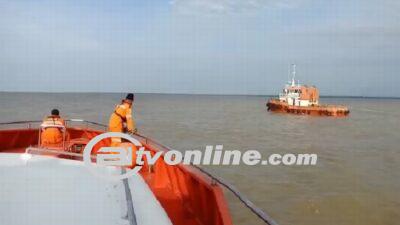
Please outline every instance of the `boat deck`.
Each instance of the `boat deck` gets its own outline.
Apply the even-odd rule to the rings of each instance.
[[[1,153],[0,158],[0,198],[2,202],[0,206],[0,224],[11,224],[15,225],[32,224],[44,225],[63,224],[85,225],[90,224],[105,225],[113,224],[124,225],[132,224],[127,216],[128,210],[123,181],[112,182],[100,179],[89,173],[80,161],[33,155],[31,159],[29,155],[9,153]],[[157,223],[163,225],[168,225],[172,224],[165,211],[148,186],[144,179],[138,175],[127,179],[130,191],[137,223],[141,225]],[[112,173],[121,172],[116,169],[111,171],[108,167],[106,173]]]
[[[167,224],[182,225],[232,225],[231,219],[222,188],[214,182],[211,177],[206,176],[196,169],[189,166],[181,165],[171,166],[165,163],[162,157],[151,167],[145,164],[140,171],[140,179],[151,193],[152,197],[169,220]],[[38,142],[38,129],[28,126],[28,129],[16,129],[0,130],[0,155],[17,153],[20,155],[26,152],[26,148],[33,149],[41,149],[36,147]],[[103,131],[77,127],[68,127],[67,129],[69,140],[84,139],[89,140],[103,132]],[[144,137],[137,137],[151,154],[155,154],[156,152],[168,150],[168,148]],[[59,159],[63,159],[60,161],[75,161],[81,164],[82,156],[76,156],[61,154],[54,153],[44,153],[46,158]],[[80,168],[82,174],[86,174],[91,179],[99,179],[91,174],[86,168]],[[153,223],[162,224],[153,212],[150,217]],[[111,143],[104,139],[99,146],[107,146]],[[133,187],[131,192],[134,198],[135,187]],[[9,169],[1,169],[4,175]],[[43,153],[33,151],[35,155]],[[11,224],[9,223],[3,223],[0,218],[0,224]],[[6,183],[3,178],[1,183]],[[139,209],[142,203],[138,203]],[[69,173],[66,171],[59,174]],[[142,225],[145,223],[137,223]],[[26,186],[29,186],[27,181]]]

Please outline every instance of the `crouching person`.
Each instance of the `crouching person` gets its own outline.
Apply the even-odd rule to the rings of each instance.
[[[43,121],[41,125],[41,139],[40,143],[41,147],[58,148],[63,146],[64,139],[66,136],[65,131],[66,133],[65,122],[60,116],[59,110],[55,109],[51,110],[51,115],[46,117]]]

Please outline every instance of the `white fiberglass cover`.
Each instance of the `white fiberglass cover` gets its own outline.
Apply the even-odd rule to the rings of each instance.
[[[10,154],[0,153],[0,224],[15,225],[100,225],[129,225],[130,223],[127,217],[127,204],[124,185],[122,181],[114,182],[103,180],[94,176],[84,167],[82,162],[39,156],[34,156],[28,159],[24,158],[22,154]],[[129,183],[137,224],[144,225],[150,224],[167,225],[171,223],[165,212],[141,176],[134,176],[129,179]]]

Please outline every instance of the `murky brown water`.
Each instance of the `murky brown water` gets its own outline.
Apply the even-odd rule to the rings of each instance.
[[[274,153],[318,153],[318,166],[216,166],[208,168],[232,183],[258,205],[270,214],[282,225],[398,225],[400,221],[400,100],[388,99],[322,99],[323,102],[334,102],[349,105],[352,111],[349,118],[324,118],[267,113],[265,105],[266,97],[170,95],[138,95],[136,99],[135,116],[138,123],[139,132],[176,149],[203,149],[207,145],[224,144],[224,149],[237,150],[259,149],[265,156]],[[58,107],[64,116],[70,118],[80,118],[106,123],[113,107],[124,95],[114,94],[58,94],[0,93],[0,121],[40,119],[53,107]],[[227,194],[235,224],[259,224],[258,219],[254,216],[229,194]]]

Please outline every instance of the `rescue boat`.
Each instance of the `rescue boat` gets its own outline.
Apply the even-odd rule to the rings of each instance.
[[[106,132],[106,126],[98,123],[76,119],[66,121],[66,135],[61,148],[45,148],[40,145],[40,127],[36,126],[42,121],[23,121],[4,123],[0,123],[0,172],[1,186],[0,199],[4,204],[0,204],[0,215],[3,224],[38,224],[42,225],[53,224],[115,224],[144,225],[148,224],[167,225],[232,225],[232,220],[224,194],[222,186],[232,192],[253,212],[267,224],[276,225],[277,223],[228,183],[199,167],[179,164],[172,166],[165,163],[162,155],[155,165],[144,164],[138,175],[114,183],[100,179],[88,172],[84,165],[82,152],[85,146],[91,139],[100,134]],[[137,134],[132,136],[141,142],[145,149],[153,154],[159,151],[165,152],[171,149],[149,138]],[[105,139],[97,143],[95,147],[107,146],[111,144],[110,140]],[[106,173],[116,173],[111,170]]]
[[[327,116],[340,117],[347,116],[350,112],[348,107],[339,105],[324,105],[319,103],[319,90],[314,86],[300,85],[300,83],[295,81],[296,69],[296,65],[292,65],[292,80],[287,83],[284,88],[282,93],[280,93],[278,98],[273,98],[268,100],[267,104],[266,104],[268,111],[288,113],[295,114],[312,115],[319,116]]]

